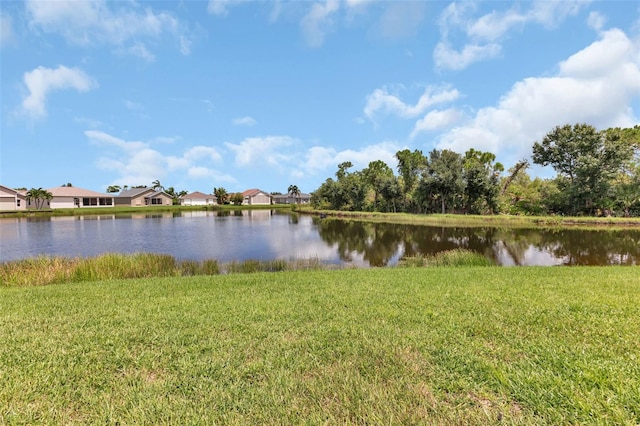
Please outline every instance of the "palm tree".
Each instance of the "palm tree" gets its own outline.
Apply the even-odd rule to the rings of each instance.
[[[26,194],[26,198],[29,204],[30,204],[33,199],[36,209],[40,210],[44,205],[44,201],[49,201],[54,197],[50,192],[45,190],[41,188],[31,188]]]
[[[152,182],[152,189],[154,189],[156,191],[164,191],[164,187],[163,187],[158,179],[156,179],[156,180]]]
[[[288,193],[294,197],[297,201],[299,205],[300,202],[300,197],[301,193],[297,185],[290,185],[288,188]]]
[[[214,187],[213,193],[216,198],[219,205],[226,204],[229,195],[226,189],[222,187],[216,188]]]
[[[115,193],[120,192],[121,188],[119,185],[110,185],[109,187],[108,185],[106,192],[109,193]],[[126,188],[126,185],[125,186]]]

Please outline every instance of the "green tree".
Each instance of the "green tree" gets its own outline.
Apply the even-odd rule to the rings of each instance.
[[[622,211],[622,213],[626,218],[632,215],[640,215],[640,124],[631,128],[615,128],[607,129],[607,137],[611,139],[619,138],[624,145],[632,147],[633,153],[628,162],[616,176],[613,183],[612,198],[612,203],[614,207]]]
[[[239,206],[243,204],[244,198],[242,193],[237,192],[230,195],[230,202],[237,206]]]
[[[341,204],[338,209],[344,209],[354,211],[363,211],[367,192],[367,188],[363,181],[361,172],[348,172],[347,170],[354,165],[349,161],[339,164],[337,173],[336,171],[337,182]]]
[[[318,209],[329,209],[338,210],[343,205],[342,196],[339,184],[333,178],[327,178],[320,186],[317,190],[312,193],[311,202],[314,207]]]
[[[412,152],[407,148],[396,153],[395,156],[398,161],[398,172],[402,180],[402,186],[405,210],[411,210],[412,195],[419,181],[420,176],[427,166],[427,159],[420,150],[415,150]]]
[[[216,198],[217,204],[221,205],[229,203],[228,202],[229,195],[226,189],[222,187],[218,187],[218,188],[214,187],[213,193]]]
[[[367,188],[363,181],[361,172],[349,172],[348,169],[352,167],[352,163],[347,161],[339,164],[336,174],[337,181],[329,178],[315,191],[312,197],[312,204],[318,208],[328,208],[336,210],[363,210],[364,205],[367,193]]]
[[[558,185],[560,190],[566,197],[564,209],[566,213],[574,214],[583,213],[593,214],[599,209],[603,209],[607,203],[606,199],[610,190],[613,178],[628,164],[633,155],[633,146],[624,139],[619,132],[609,131],[599,132],[592,126],[585,124],[557,126],[540,141],[533,144],[533,163],[544,166],[551,165],[558,174]]]
[[[363,181],[374,191],[374,201],[373,210],[378,210],[379,206],[379,198],[385,187],[385,186],[389,184],[389,179],[394,178],[393,170],[384,162],[380,160],[376,160],[369,163],[368,167],[362,170],[362,175]]]
[[[510,179],[509,185],[503,185],[503,191],[500,196],[501,211],[509,214],[520,215],[544,215],[556,213],[563,204],[562,195],[558,189],[556,180],[543,179],[539,178],[532,179],[525,171],[521,171],[515,174],[513,172],[517,165],[510,169],[510,176],[504,179]]]
[[[441,151],[435,149],[430,152],[428,164],[426,172],[423,177],[418,188],[419,200],[425,209],[429,210],[433,202],[437,202],[440,207],[440,211],[443,215],[447,210],[454,211],[463,198],[464,192],[463,165],[463,160],[460,154],[454,152],[446,149]]]
[[[107,187],[106,192],[109,193],[116,193],[120,192],[121,188],[119,185],[111,185]]]
[[[397,206],[402,203],[402,188],[401,188],[397,178],[394,175],[383,178],[380,182],[380,194],[382,197],[383,203],[382,210],[389,212],[397,212]]]
[[[181,190],[183,191],[176,191],[174,187],[169,187],[164,190],[164,192],[172,197],[172,204],[175,205],[179,205],[180,203],[180,197],[181,197],[187,194],[187,191]]]
[[[26,194],[26,199],[29,204],[33,201],[36,207],[39,211],[45,204],[45,202],[49,202],[54,196],[48,191],[41,188],[31,188]]]
[[[476,214],[489,213],[496,213],[498,209],[498,197],[500,190],[500,182],[499,178],[504,168],[501,163],[495,161],[495,155],[489,152],[478,151],[472,148],[467,151],[464,158],[465,202],[465,208],[468,213]]]

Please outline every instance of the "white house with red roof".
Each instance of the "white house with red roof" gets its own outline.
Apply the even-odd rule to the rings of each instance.
[[[266,192],[259,189],[250,189],[242,192],[243,198],[243,205],[269,205],[272,203],[270,194]]]

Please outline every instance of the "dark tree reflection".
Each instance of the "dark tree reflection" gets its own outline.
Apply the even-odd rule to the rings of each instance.
[[[332,219],[315,219],[314,223],[322,239],[327,243],[335,246],[342,261],[351,262],[356,254],[373,266],[386,266],[403,256],[430,255],[453,249],[466,249],[483,255],[498,264],[530,265],[539,262],[547,264],[586,265],[640,265],[640,230],[603,231],[536,229],[442,227],[373,223]]]

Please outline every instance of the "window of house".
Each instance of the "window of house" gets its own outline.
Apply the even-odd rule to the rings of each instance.
[[[17,201],[17,207],[20,207],[21,203],[21,201],[19,198]]]

